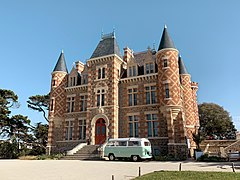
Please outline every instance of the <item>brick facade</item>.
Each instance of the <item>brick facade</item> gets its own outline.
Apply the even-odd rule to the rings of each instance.
[[[186,158],[188,150],[195,147],[191,134],[196,131],[199,123],[197,105],[197,83],[192,83],[189,75],[180,75],[178,61],[179,57],[178,50],[174,48],[166,48],[158,51],[150,48],[146,51],[134,53],[128,47],[124,48],[124,54],[123,59],[117,52],[109,53],[101,53],[97,47],[92,57],[84,64],[78,61],[70,73],[55,71],[52,74],[52,83],[50,96],[50,100],[49,123],[49,135],[48,142],[49,152],[60,152],[72,149],[73,147],[82,142],[87,142],[91,144],[98,144],[102,140],[101,144],[105,142],[108,138],[129,137],[143,137],[147,138],[151,141],[154,154],[161,155],[170,155],[176,158],[182,159]],[[98,45],[103,49],[105,41],[110,41],[112,37],[105,36]],[[187,139],[189,139],[191,147],[187,147]],[[100,118],[104,124],[98,125]],[[105,48],[110,45],[106,44]]]

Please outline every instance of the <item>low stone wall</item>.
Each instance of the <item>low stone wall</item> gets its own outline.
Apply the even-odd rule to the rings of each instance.
[[[237,141],[238,140],[204,140],[200,145],[200,147],[202,150],[203,151],[207,150],[208,153],[219,154],[220,154],[221,150],[220,152],[220,148],[224,148],[223,149],[229,146]]]
[[[83,141],[57,141],[54,147],[53,145],[51,148],[50,153],[51,154],[65,153],[70,150],[71,150],[75,147],[80,143],[83,143]],[[48,154],[49,152],[49,147],[48,149]]]

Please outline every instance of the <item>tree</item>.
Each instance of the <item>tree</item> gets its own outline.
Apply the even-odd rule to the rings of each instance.
[[[33,110],[35,110],[39,112],[42,112],[43,114],[44,119],[48,122],[47,113],[46,111],[48,110],[49,101],[50,95],[48,94],[46,95],[37,95],[29,97],[29,100],[27,101],[28,105],[28,109],[29,108]]]
[[[216,104],[212,103],[203,103],[198,105],[199,111],[199,116],[201,131],[205,135],[207,139],[212,139],[210,138],[217,139],[235,139],[236,135],[235,134],[236,130],[232,121],[232,119],[227,111],[222,107]]]
[[[33,130],[34,136],[36,139],[36,141],[40,146],[45,147],[46,147],[47,143],[48,135],[48,126],[47,124],[43,124],[40,122],[38,123],[37,123],[35,128]]]

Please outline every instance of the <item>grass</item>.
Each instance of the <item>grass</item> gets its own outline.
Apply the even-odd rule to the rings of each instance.
[[[23,160],[37,160],[37,156],[22,156],[18,157],[18,159]]]
[[[155,172],[148,174],[144,175],[140,177],[135,178],[135,180],[189,180],[187,179],[192,180],[194,179],[199,180],[223,180],[221,179],[228,180],[236,180],[240,179],[240,173],[226,172],[210,172],[184,171],[178,172],[180,171],[157,171],[159,172]]]
[[[60,154],[55,154],[57,155],[45,155],[31,156],[27,155],[29,156],[21,156],[17,159],[24,160],[57,160],[62,159],[60,158],[64,155]]]

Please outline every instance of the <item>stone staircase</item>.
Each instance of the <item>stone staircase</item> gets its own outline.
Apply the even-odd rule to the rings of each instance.
[[[65,160],[99,160],[101,159],[99,154],[98,149],[99,146],[95,145],[86,145],[84,146],[75,153],[71,155],[67,155],[60,159]]]
[[[237,141],[233,143],[225,148],[224,149],[224,150],[226,153],[231,152],[240,152],[240,140],[237,140]]]

